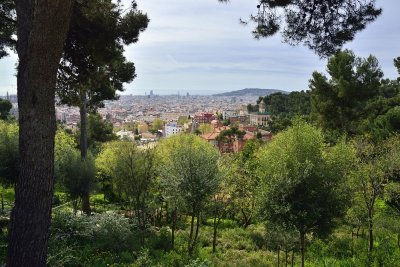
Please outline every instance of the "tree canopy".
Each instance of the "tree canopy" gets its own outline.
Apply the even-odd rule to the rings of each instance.
[[[3,99],[0,98],[0,119],[2,120],[6,120],[8,118],[10,110],[11,110],[12,106],[11,102],[7,100]]]
[[[300,233],[302,254],[304,258],[304,237],[306,233],[312,232],[320,236],[329,233],[334,225],[334,219],[344,215],[349,199],[346,189],[346,177],[350,172],[355,157],[352,149],[342,143],[332,148],[326,148],[323,141],[323,136],[321,131],[301,121],[297,121],[290,129],[277,135],[260,153],[258,173],[261,181],[259,201],[261,207],[260,211],[263,218],[273,223],[295,228]]]
[[[304,0],[259,0],[257,6],[258,12],[250,16],[250,22],[244,21],[245,24],[251,22],[255,24],[255,28],[253,34],[255,38],[269,37],[279,33],[282,35],[284,42],[293,45],[303,44],[312,50],[321,57],[325,57],[335,54],[345,43],[354,39],[355,35],[373,21],[381,14],[382,10],[376,7],[375,0],[348,1],[344,0],[316,0],[312,1]],[[226,3],[229,0],[219,0]]]
[[[364,59],[356,57],[353,52],[347,50],[339,53],[329,59],[327,66],[327,71],[330,77],[329,79],[323,74],[318,72],[314,72],[310,81],[311,95],[311,106],[313,119],[325,128],[330,129],[338,129],[343,132],[353,134],[357,133],[360,122],[369,116],[369,112],[366,108],[368,102],[378,96],[383,74],[376,58],[372,56]]]

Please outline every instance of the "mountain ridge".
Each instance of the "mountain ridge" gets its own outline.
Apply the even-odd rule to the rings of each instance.
[[[277,89],[271,89],[253,88],[247,88],[243,89],[227,92],[217,94],[213,94],[213,96],[244,96],[248,95],[255,96],[264,96],[279,92],[281,93],[285,93],[285,94],[289,93],[288,91]]]

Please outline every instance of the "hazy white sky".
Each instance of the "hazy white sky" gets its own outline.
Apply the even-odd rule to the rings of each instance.
[[[305,47],[292,47],[281,42],[280,36],[261,40],[254,40],[251,34],[252,26],[245,27],[239,24],[239,18],[247,18],[251,13],[256,11],[257,0],[233,0],[228,4],[222,4],[215,0],[137,0],[140,9],[147,13],[151,21],[147,30],[141,34],[139,42],[126,48],[126,57],[135,63],[138,77],[130,84],[126,85],[126,94],[143,94],[152,90],[158,94],[175,94],[179,91],[183,93],[204,94],[241,89],[246,87],[275,88],[289,91],[306,89],[313,70],[324,71],[327,60],[321,60]],[[377,0],[378,6],[383,7],[383,14],[372,24],[368,25],[367,29],[357,35],[354,41],[344,47],[354,50],[356,54],[363,57],[373,54],[378,58],[385,75],[390,79],[398,76],[393,64],[393,58],[400,55],[400,29],[398,21],[398,10],[400,10],[400,0]],[[0,96],[7,92],[16,93],[15,67],[16,55],[0,59]]]

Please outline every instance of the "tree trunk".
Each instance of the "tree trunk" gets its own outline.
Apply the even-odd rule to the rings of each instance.
[[[216,251],[217,234],[217,226],[218,228],[217,219],[217,215],[215,212],[214,216],[213,227],[213,245],[212,252],[215,253]]]
[[[188,245],[188,250],[190,256],[192,252],[192,244],[193,234],[194,226],[195,212],[195,208],[193,208],[191,218],[191,222],[189,238]]]
[[[88,194],[87,192],[81,197],[82,199],[82,211],[87,215],[91,215],[90,198],[89,192]]]
[[[294,249],[292,250],[291,259],[291,267],[295,266],[294,265]]]
[[[1,212],[4,213],[4,201],[3,192],[1,192]]]
[[[289,249],[285,248],[285,267],[289,266],[288,265],[288,250]]]
[[[82,92],[81,95],[80,115],[80,145],[81,157],[82,159],[86,158],[87,154],[87,99],[86,92]]]
[[[46,266],[48,243],[48,230],[51,219],[51,210],[54,185],[54,138],[56,129],[55,110],[55,95],[56,75],[71,17],[72,5],[72,0],[16,0],[17,24],[17,34],[18,38],[17,49],[19,60],[17,80],[19,115],[19,144],[20,172],[15,184],[15,205],[12,212],[7,257],[7,266]]]
[[[301,267],[304,267],[305,259],[305,234],[304,232],[300,232],[300,242],[301,258]]]
[[[241,211],[243,215],[244,219],[243,228],[245,229],[250,225],[251,221],[251,217],[253,216],[249,215],[251,216],[247,216],[243,208],[242,207]]]
[[[81,160],[85,160],[87,156],[87,148],[88,150],[87,143],[87,97],[85,92],[82,92],[81,95],[80,117],[80,136]],[[90,197],[89,188],[84,188],[84,192],[85,191],[81,197],[82,199],[82,211],[86,214],[91,216]],[[89,186],[89,183],[85,183],[83,184],[88,184]]]
[[[369,230],[368,228],[369,234],[369,247],[368,251],[371,253],[373,249],[374,244],[373,231],[373,212],[371,207],[368,211],[368,222]]]
[[[175,207],[173,212],[172,225],[171,241],[172,245],[172,250],[174,247],[175,233],[177,218],[177,207]]]
[[[277,267],[280,267],[280,251],[278,248],[277,255]]]
[[[397,244],[400,249],[400,231],[397,235]]]
[[[193,247],[194,247],[197,241],[199,231],[200,225],[200,213],[199,211],[197,215],[196,230],[193,242]]]

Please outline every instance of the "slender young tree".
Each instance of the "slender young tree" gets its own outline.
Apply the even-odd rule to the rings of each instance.
[[[16,5],[18,42],[17,49],[19,60],[17,80],[20,130],[19,138],[20,171],[15,188],[15,205],[12,212],[7,259],[7,266],[46,266],[46,261],[48,245],[48,230],[51,218],[51,209],[54,181],[54,139],[56,127],[55,110],[55,90],[57,71],[68,29],[72,10],[72,0],[56,0],[52,1],[36,0],[17,0]]]
[[[163,153],[162,161],[160,168],[160,173],[162,178],[161,184],[166,187],[166,192],[171,194],[172,197],[179,198],[183,204],[184,208],[189,212],[191,219],[188,246],[188,253],[192,254],[196,245],[199,232],[201,213],[204,209],[206,204],[217,189],[218,181],[218,168],[217,163],[219,155],[218,152],[212,145],[193,135],[178,135],[166,139],[161,145],[159,153]]]

